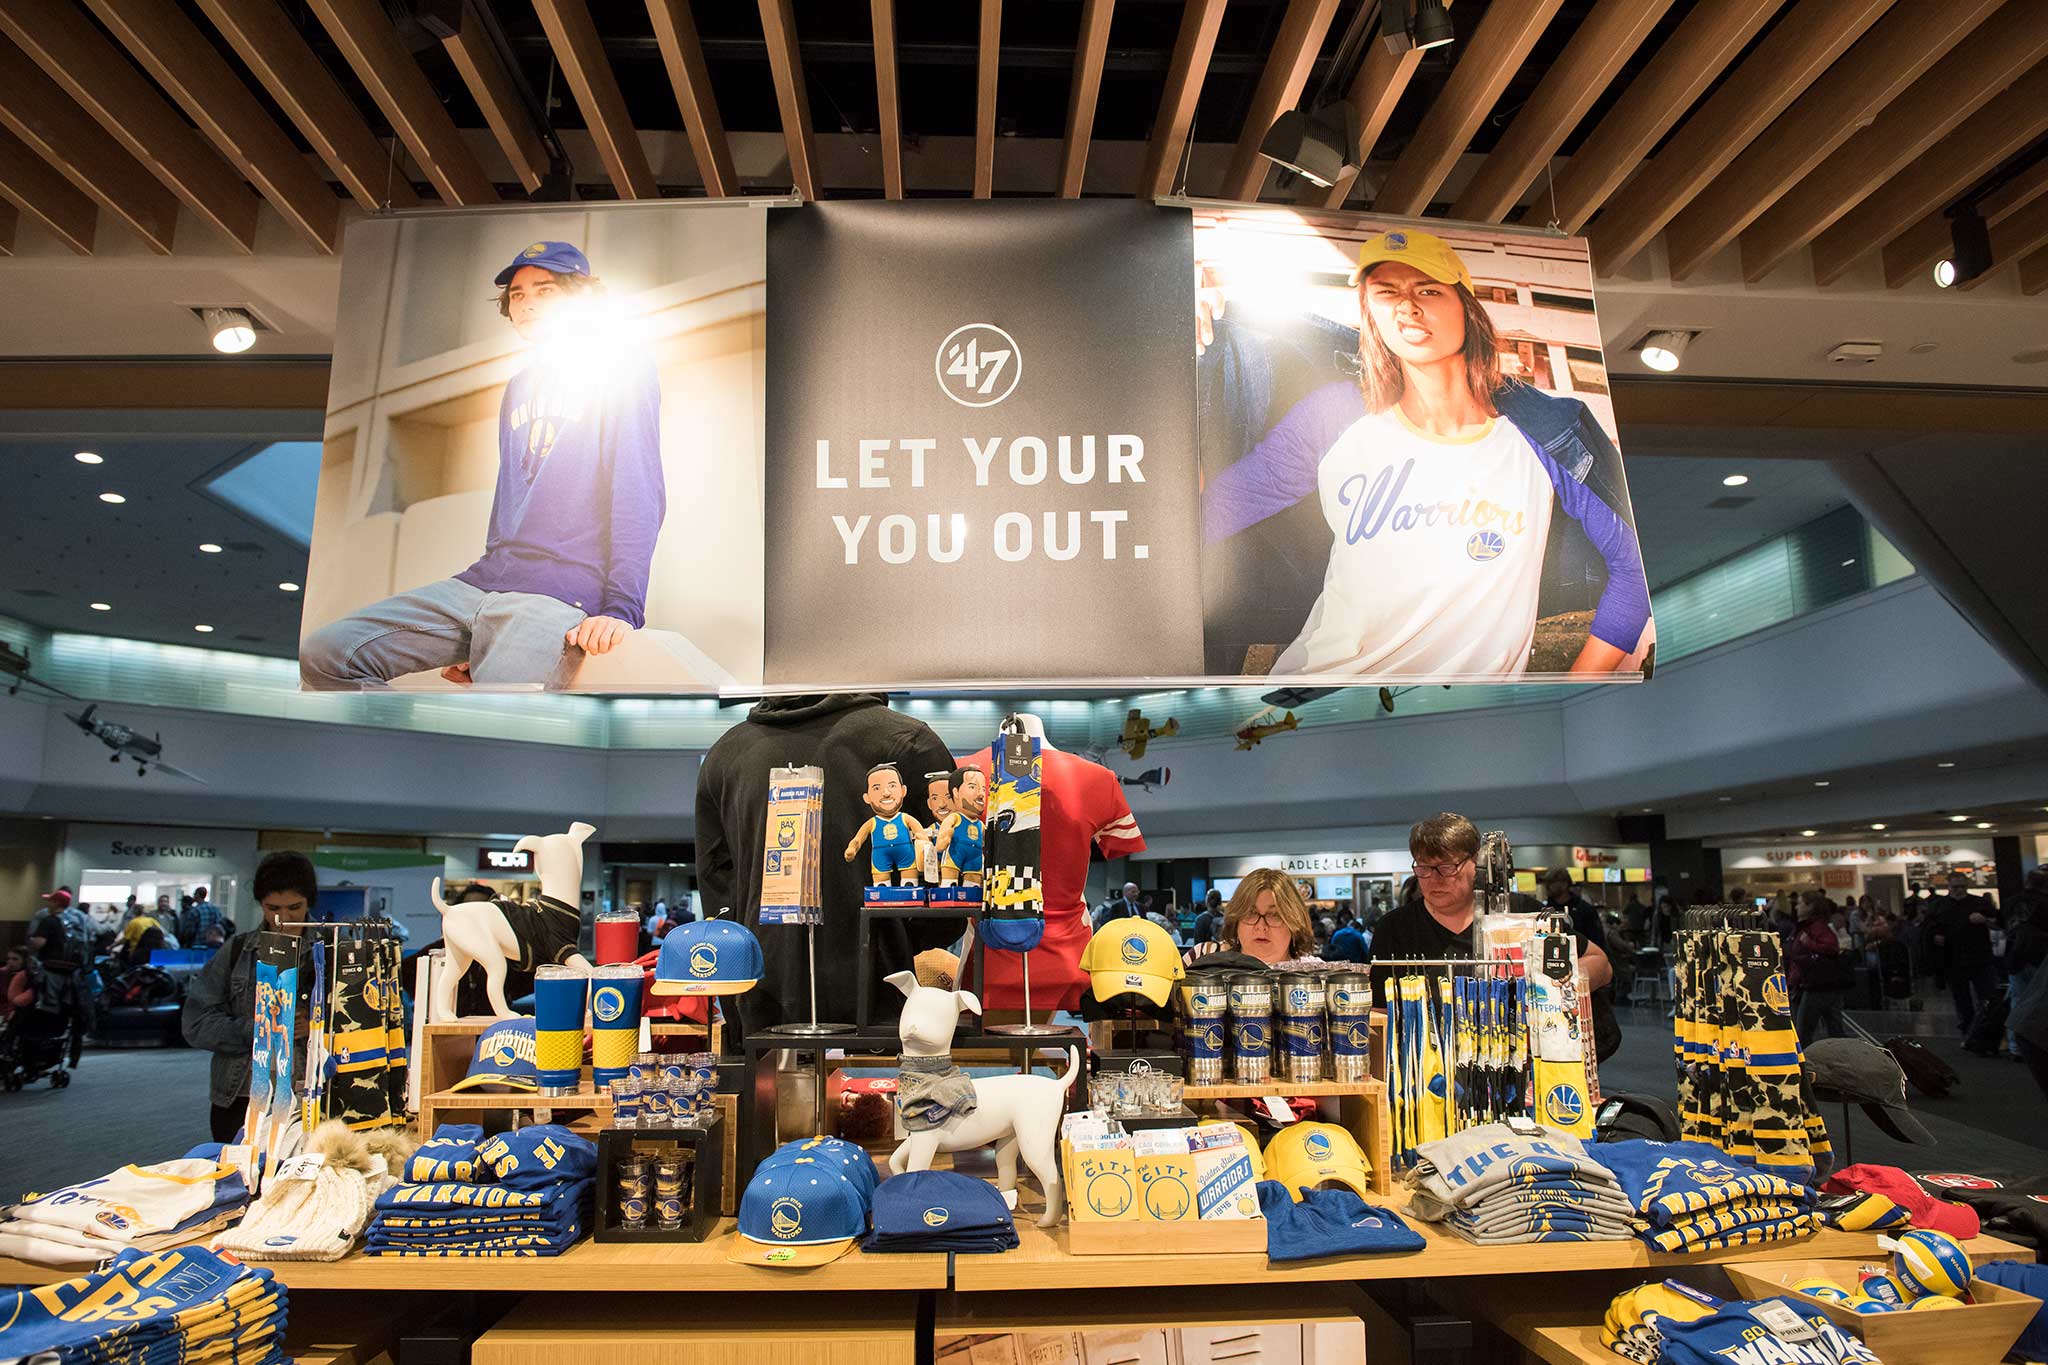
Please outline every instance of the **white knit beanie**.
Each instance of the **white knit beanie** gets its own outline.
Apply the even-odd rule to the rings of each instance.
[[[336,1119],[319,1126],[306,1144],[308,1154],[321,1156],[322,1162],[294,1178],[272,1180],[239,1225],[216,1236],[211,1246],[250,1260],[339,1260],[350,1252],[373,1212],[376,1194],[386,1181],[384,1151],[374,1154],[363,1138]]]

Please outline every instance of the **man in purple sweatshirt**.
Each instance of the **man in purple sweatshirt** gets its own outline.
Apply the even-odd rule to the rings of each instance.
[[[579,299],[593,302],[603,291],[582,251],[567,242],[541,241],[524,248],[496,277],[499,311],[535,349],[533,359],[505,388],[499,418],[500,464],[482,557],[453,577],[391,596],[318,629],[301,642],[301,684],[310,690],[379,686],[405,674],[437,667],[450,682],[565,686],[584,655],[606,653],[643,625],[650,563],[666,510],[659,421],[659,381],[651,355],[622,343],[617,331],[580,317]]]

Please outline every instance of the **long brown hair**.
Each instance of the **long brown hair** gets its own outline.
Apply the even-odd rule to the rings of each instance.
[[[1289,931],[1291,956],[1298,957],[1314,952],[1315,935],[1306,904],[1293,880],[1276,868],[1256,868],[1244,876],[1226,907],[1224,926],[1219,936],[1226,951],[1241,951],[1236,929],[1240,922],[1255,913],[1258,896],[1265,891],[1274,892],[1277,911]]]
[[[1477,402],[1489,413],[1496,412],[1494,394],[1502,385],[1497,334],[1483,306],[1463,283],[1451,283],[1463,308],[1465,330],[1462,355],[1466,365],[1466,385]],[[1368,411],[1377,415],[1396,405],[1405,392],[1405,375],[1401,361],[1388,348],[1369,312],[1366,297],[1371,271],[1359,280],[1358,295],[1360,310],[1359,357],[1361,362],[1361,386]]]

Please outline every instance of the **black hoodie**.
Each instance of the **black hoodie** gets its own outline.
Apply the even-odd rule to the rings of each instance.
[[[727,906],[757,934],[764,952],[765,971],[756,989],[738,999],[743,1028],[748,1034],[774,1024],[809,1019],[804,931],[797,926],[758,926],[770,769],[781,766],[819,766],[825,775],[820,884],[825,918],[817,933],[818,1008],[821,1021],[856,1023],[857,972],[867,970],[876,1020],[894,1020],[903,997],[881,978],[912,967],[916,951],[953,942],[965,926],[961,921],[875,920],[871,961],[858,963],[859,905],[869,871],[865,856],[846,862],[841,854],[870,812],[863,800],[868,770],[877,763],[895,760],[909,790],[904,810],[928,827],[932,822],[922,775],[955,766],[947,747],[927,724],[889,710],[881,693],[773,697],[756,703],[747,719],[716,741],[703,761],[695,797],[699,889],[708,916]]]

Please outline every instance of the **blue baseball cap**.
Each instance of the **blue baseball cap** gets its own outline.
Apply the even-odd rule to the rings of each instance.
[[[1299,1188],[1299,1203],[1278,1180],[1261,1180],[1256,1187],[1261,1211],[1267,1221],[1268,1259],[1276,1262],[1314,1259],[1319,1257],[1422,1250],[1425,1240],[1391,1210],[1366,1203],[1352,1190]]]
[[[480,1145],[476,1155],[491,1169],[498,1183],[508,1188],[529,1190],[545,1189],[557,1183],[590,1179],[596,1171],[596,1146],[591,1140],[558,1124],[537,1124],[494,1136]]]
[[[558,274],[592,275],[590,264],[582,251],[571,243],[559,241],[537,241],[522,249],[512,262],[501,270],[494,279],[494,285],[501,288],[507,285],[520,268],[534,266]]]
[[[758,1169],[741,1197],[737,1232],[727,1258],[734,1263],[791,1268],[824,1265],[843,1256],[867,1231],[869,1201],[856,1183],[833,1166],[810,1158],[800,1158]]]
[[[732,920],[716,919],[684,923],[671,930],[663,939],[651,992],[656,995],[732,995],[753,989],[764,971],[764,958],[758,941],[744,926]]]
[[[985,918],[980,921],[980,929],[983,940],[987,947],[1010,952],[1027,952],[1039,946],[1044,934],[1044,921],[1039,916],[1016,918]]]
[[[872,1199],[878,1186],[882,1183],[871,1155],[859,1145],[834,1137],[821,1136],[785,1143],[761,1162],[757,1170],[802,1159],[810,1159],[831,1166],[852,1179],[866,1197]]]
[[[494,1022],[478,1036],[471,1064],[465,1077],[449,1088],[454,1091],[496,1089],[528,1091],[537,1089],[539,1082],[536,1055],[535,1023],[531,1017]]]
[[[934,1243],[933,1250],[947,1249],[946,1244],[965,1235],[1014,1227],[1012,1216],[1001,1194],[989,1182],[952,1171],[926,1171],[899,1174],[883,1182],[873,1197],[873,1240],[886,1242],[892,1251],[917,1250],[914,1242],[927,1239]]]

